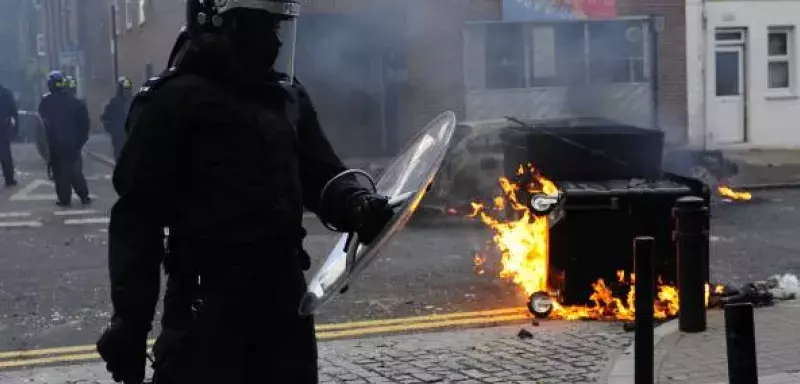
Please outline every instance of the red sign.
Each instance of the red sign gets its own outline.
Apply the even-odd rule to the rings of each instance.
[[[605,19],[617,17],[616,0],[571,0],[573,1],[566,0],[571,3],[573,12],[581,18],[588,19]]]

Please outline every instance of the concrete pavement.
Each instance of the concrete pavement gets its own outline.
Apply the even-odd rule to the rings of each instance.
[[[661,327],[665,331],[655,347],[655,384],[723,384],[728,383],[724,314],[722,310],[710,310],[708,314],[708,328],[706,332],[690,334],[678,332],[677,321]],[[757,348],[757,360],[761,384],[800,384],[800,302],[795,300],[780,303],[776,306],[756,309],[755,316],[755,324]],[[633,382],[635,354],[629,349],[613,363],[607,380],[607,384],[628,384]]]

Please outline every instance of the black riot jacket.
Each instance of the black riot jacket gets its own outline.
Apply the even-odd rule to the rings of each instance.
[[[302,212],[303,206],[343,230],[353,229],[348,217],[349,197],[364,189],[351,179],[336,183],[321,205],[319,199],[321,190],[332,177],[345,169],[321,130],[311,101],[300,84],[285,88],[276,81],[256,84],[240,81],[219,68],[206,64],[197,52],[189,52],[178,67],[147,83],[133,101],[126,125],[129,138],[113,175],[113,184],[120,198],[111,211],[109,257],[112,302],[115,317],[149,326],[158,296],[160,264],[165,261],[163,227],[170,227],[170,256],[164,266],[190,278],[197,271],[213,290],[214,279],[230,270],[249,270],[250,288],[258,288],[259,271],[276,271],[291,275],[307,266],[302,259]],[[272,291],[271,304],[296,310],[299,295]],[[180,266],[170,268],[170,261]]]
[[[88,140],[90,125],[90,121],[86,104],[67,92],[47,93],[41,101],[37,111],[44,122],[48,144],[51,152],[56,151],[63,155],[73,156],[80,153],[81,149]]]
[[[131,103],[131,99],[121,94],[116,94],[106,105],[102,114],[101,117],[105,130],[110,134],[124,134],[124,127],[127,114]]]

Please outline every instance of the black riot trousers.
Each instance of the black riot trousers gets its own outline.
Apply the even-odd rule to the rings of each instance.
[[[60,203],[67,204],[71,202],[72,193],[73,189],[81,200],[86,200],[90,197],[87,183],[83,173],[83,165],[81,155],[79,151],[67,151],[51,150],[51,163],[57,198]]]
[[[110,136],[114,153],[115,160],[119,161],[121,154],[125,141],[126,137],[124,129],[119,129],[114,131],[110,133]]]
[[[299,268],[293,281],[274,275],[263,277],[270,283],[262,284],[260,289],[242,284],[224,282],[225,287],[205,296],[192,324],[185,331],[177,331],[164,328],[154,347],[155,369],[154,384],[210,384],[214,383],[243,384],[318,384],[317,349],[313,317],[301,317],[298,312],[299,299],[305,291],[305,282]],[[238,282],[250,280],[242,277]]]
[[[0,137],[0,164],[2,167],[2,173],[6,184],[9,184],[15,181],[14,174],[14,166],[11,151],[11,146],[10,139],[6,137]],[[3,130],[0,126],[0,135],[3,135]]]

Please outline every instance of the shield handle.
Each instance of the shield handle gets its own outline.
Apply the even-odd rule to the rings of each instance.
[[[351,274],[355,266],[356,256],[360,246],[358,236],[358,234],[354,232],[349,232],[344,246],[344,250],[346,253],[346,270]],[[388,201],[388,206],[393,209],[397,208],[405,204],[414,194],[413,192],[407,192],[392,198]],[[348,289],[348,286],[344,286],[340,292],[343,293]]]

